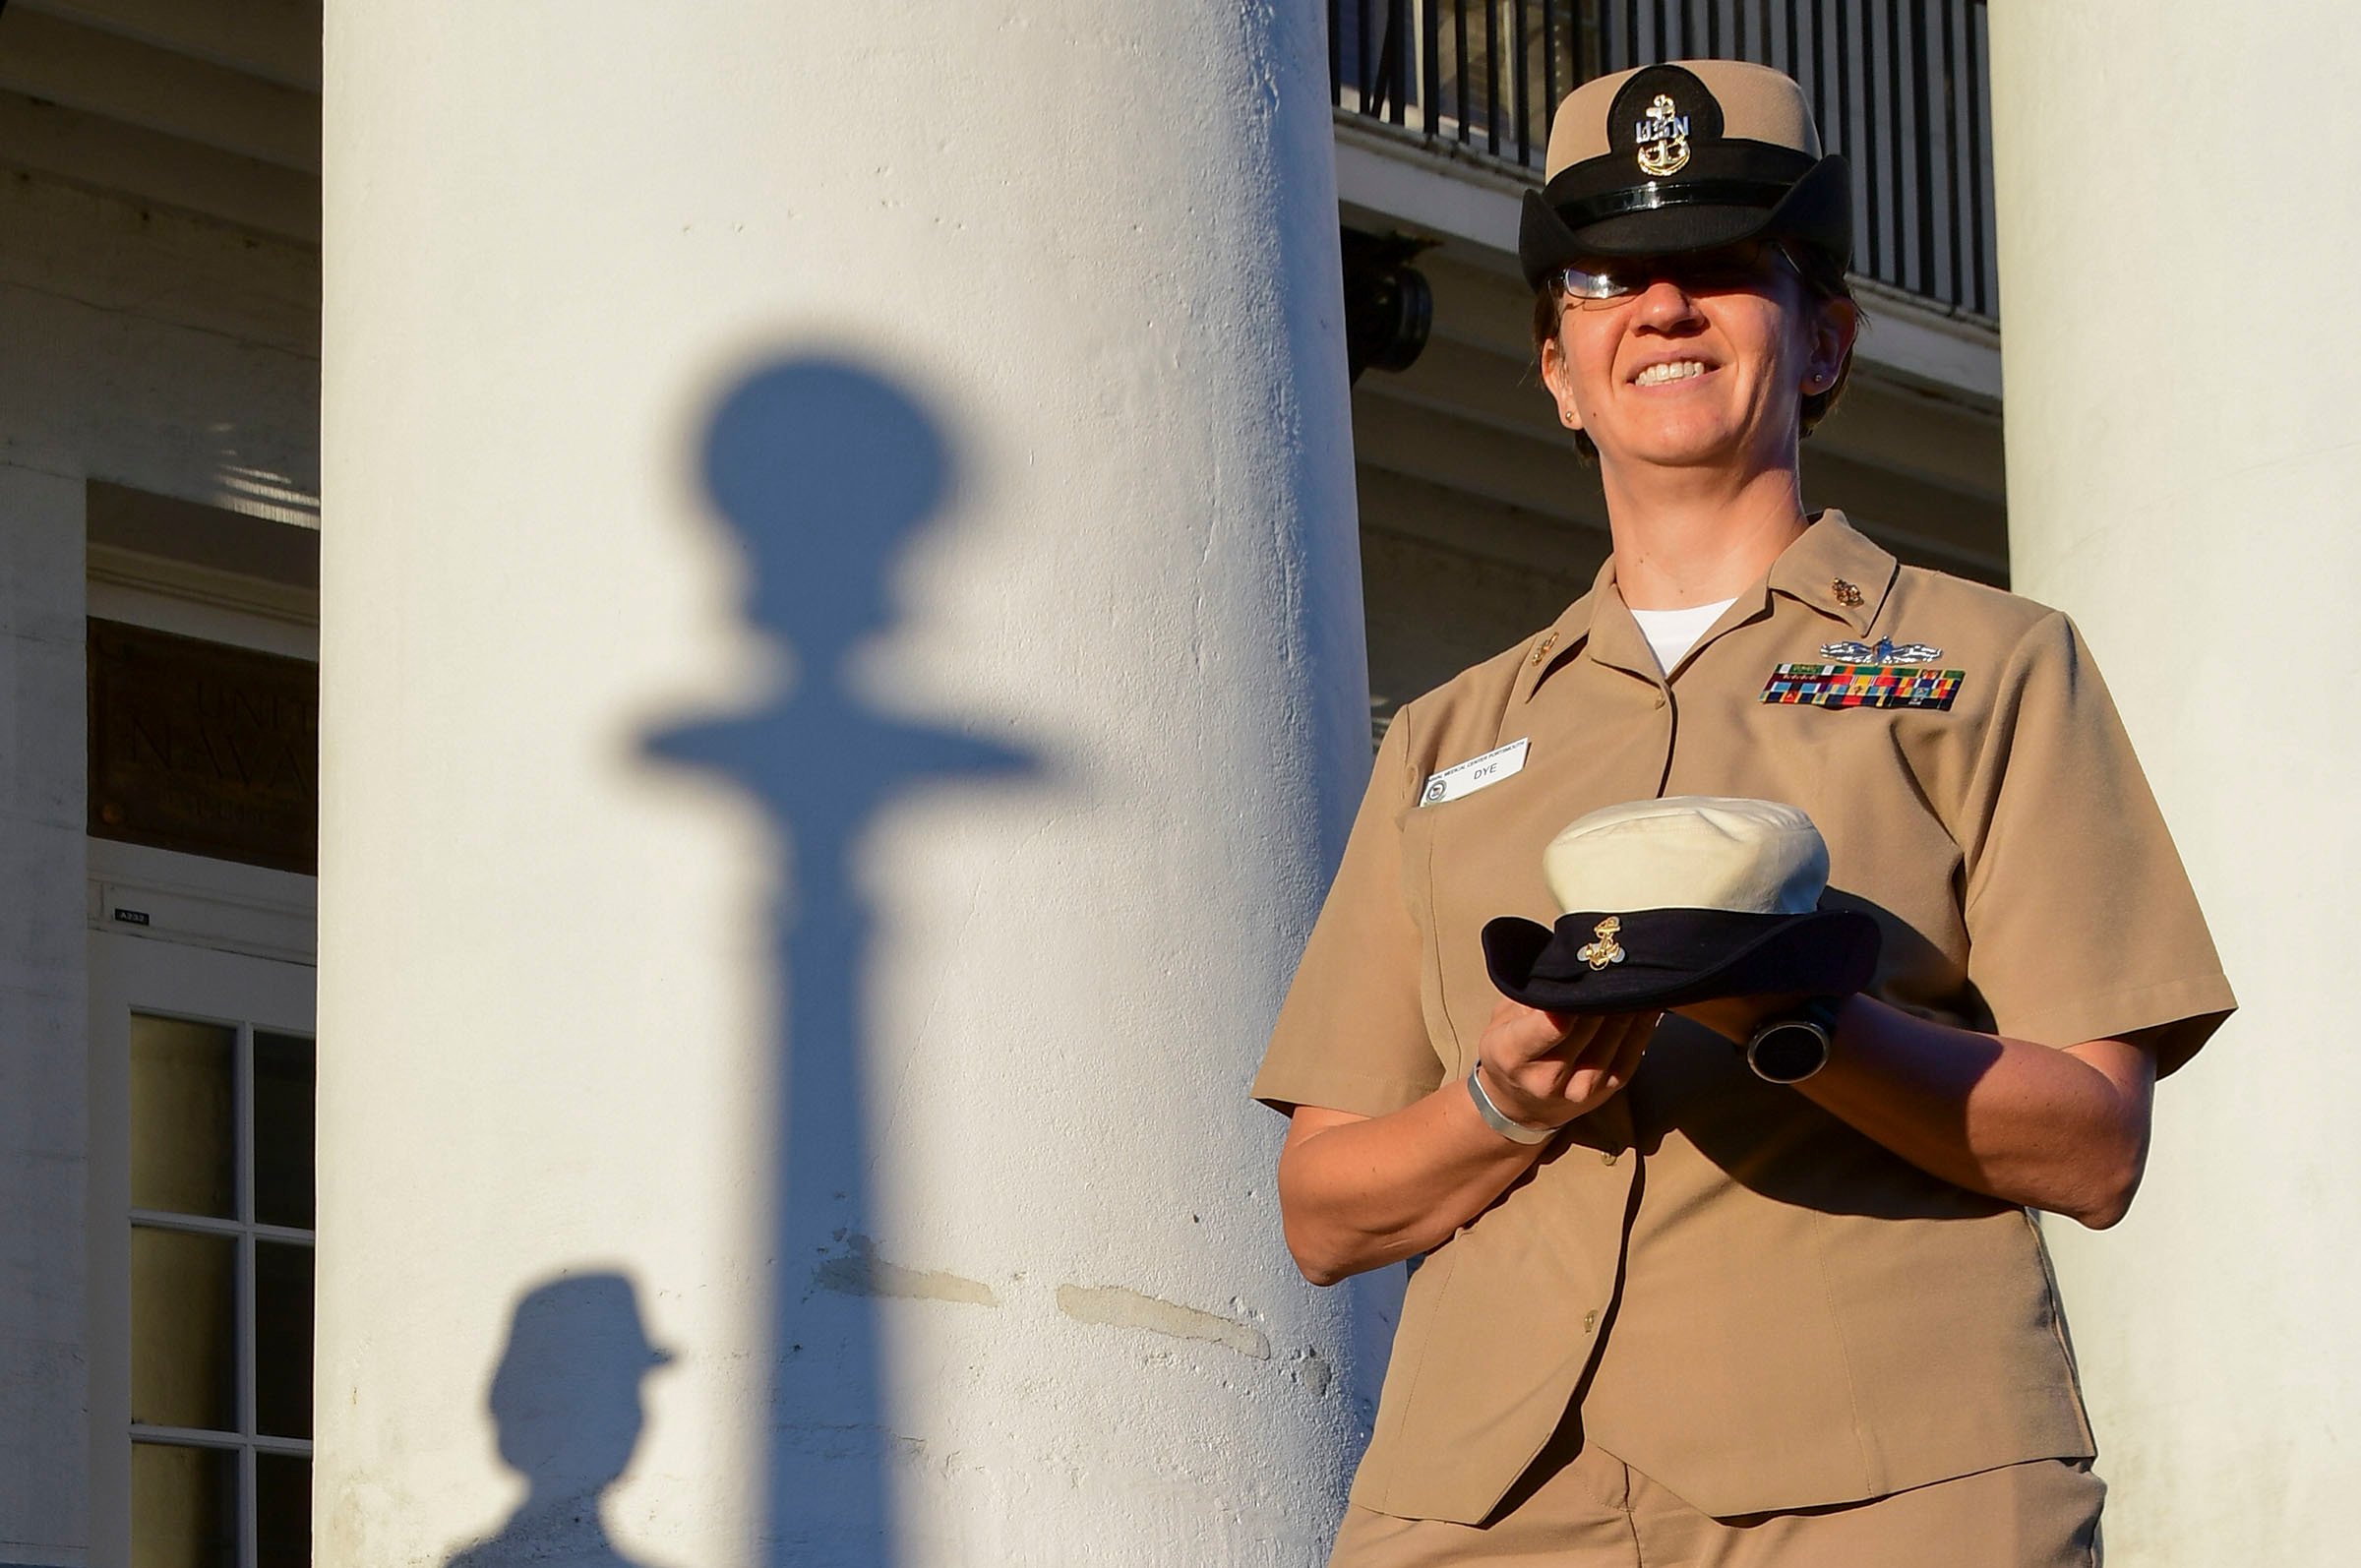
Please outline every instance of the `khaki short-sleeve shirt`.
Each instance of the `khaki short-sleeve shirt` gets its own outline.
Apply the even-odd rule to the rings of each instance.
[[[1466,1074],[1494,1002],[1477,934],[1495,915],[1553,920],[1541,848],[1573,817],[1619,801],[1684,794],[1765,797],[1806,810],[1829,842],[1832,900],[1872,914],[1884,935],[1872,995],[1925,1017],[2057,1047],[2161,1027],[2160,1069],[2185,1062],[2235,1004],[2184,872],[2105,689],[2068,619],[2023,598],[1899,563],[1829,512],[1665,675],[1613,585],[1613,563],[1553,627],[1405,707],[1388,730],[1365,800],[1252,1090],[1264,1103],[1386,1115]],[[1629,1090],[1567,1130],[1531,1175],[1428,1256],[1414,1278],[1355,1502],[1390,1514],[1477,1523],[1492,1511],[1576,1400],[1589,1439],[1716,1516],[1841,1503],[2022,1460],[2092,1453],[2048,1266],[2029,1215],[1923,1173],[1789,1091],[1755,1080],[1722,1038],[1668,1018]],[[1763,697],[1780,665],[1849,663],[1824,647],[1881,640],[1934,646],[1910,706],[1838,706]],[[1522,768],[1477,790],[1422,805],[1432,774],[1523,739]]]

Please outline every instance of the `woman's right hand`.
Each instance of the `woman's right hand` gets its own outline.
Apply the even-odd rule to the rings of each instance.
[[[1322,1285],[1439,1246],[1492,1203],[1552,1145],[1506,1138],[1480,1116],[1462,1078],[1449,1076],[1430,1093],[1398,1111],[1373,1117],[1309,1104],[1296,1106],[1278,1171],[1278,1190],[1288,1245],[1307,1279]],[[1557,1127],[1606,1101],[1630,1081],[1661,1013],[1604,1016],[1553,1015],[1503,999],[1479,1040],[1484,1091],[1501,1113],[1534,1127]]]
[[[1630,1081],[1663,1015],[1661,1011],[1597,1015],[1551,1013],[1501,997],[1478,1044],[1479,1067],[1485,1090],[1499,1110],[1513,1119],[1534,1126],[1560,1126],[1591,1111],[1621,1091]]]

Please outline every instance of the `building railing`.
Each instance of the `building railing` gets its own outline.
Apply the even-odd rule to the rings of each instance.
[[[1669,58],[1728,58],[1768,63],[1795,77],[1811,100],[1827,149],[1847,154],[1855,183],[1855,272],[1965,313],[1997,319],[1986,21],[1983,0],[1328,0],[1330,74],[1339,110],[1487,156],[1537,182],[1542,173],[1549,115],[1563,94],[1594,76]]]

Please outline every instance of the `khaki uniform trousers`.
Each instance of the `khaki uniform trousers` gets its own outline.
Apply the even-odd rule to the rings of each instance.
[[[1516,1565],[1520,1568],[2097,1568],[2103,1484],[2082,1460],[2044,1460],[2003,1467],[1847,1505],[1719,1519],[1700,1513],[1662,1486],[1594,1446],[1584,1448],[1536,1484],[1520,1483],[1502,1514],[1483,1527],[1391,1517],[1356,1506],[1349,1509],[1330,1559],[1330,1568],[1455,1568],[1462,1564]]]

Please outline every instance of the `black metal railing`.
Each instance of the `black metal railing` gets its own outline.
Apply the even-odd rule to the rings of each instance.
[[[1998,316],[1993,229],[1987,38],[1984,0],[1328,0],[1330,76],[1339,109],[1485,155],[1538,179],[1544,157],[1548,117],[1567,90],[1598,75],[1667,58],[1730,58],[1770,64],[1795,77],[1811,100],[1826,146],[1849,158],[1854,178],[1856,272],[1943,304],[1991,319]]]

